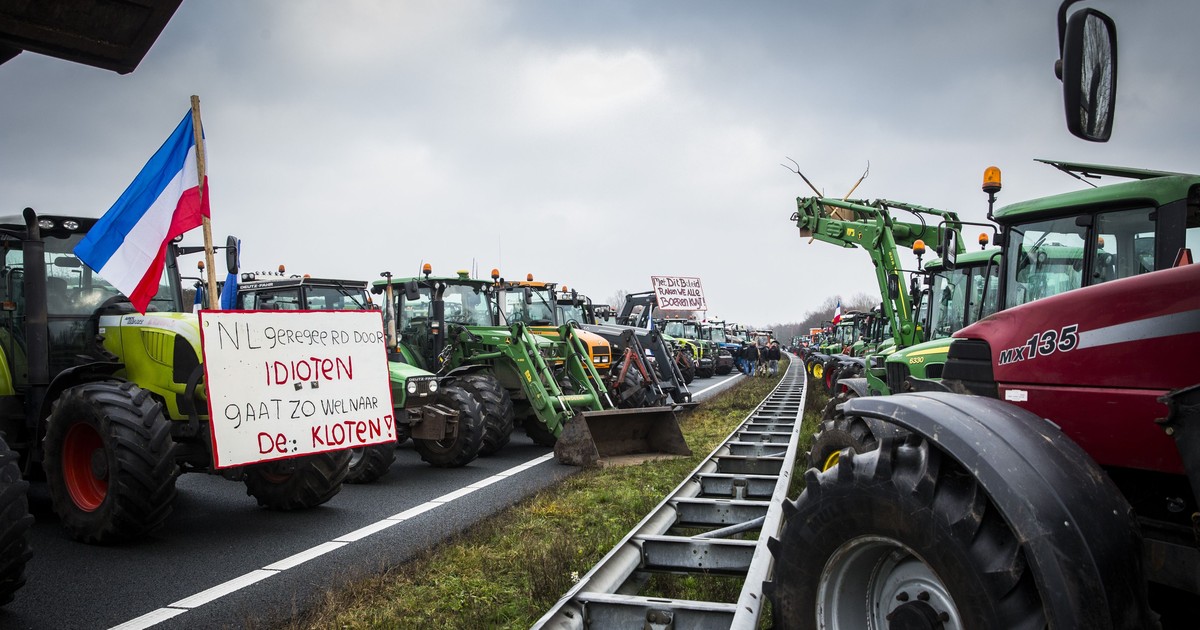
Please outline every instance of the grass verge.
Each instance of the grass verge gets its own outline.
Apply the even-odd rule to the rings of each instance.
[[[501,512],[403,564],[329,592],[296,617],[263,625],[291,630],[315,628],[528,628],[643,518],[731,433],[776,385],[779,379],[748,379],[681,418],[681,427],[694,456],[624,467],[586,470]],[[720,600],[740,591],[740,581],[683,579],[651,586],[662,596]],[[804,420],[805,443],[801,445],[801,458],[824,403],[811,387]]]

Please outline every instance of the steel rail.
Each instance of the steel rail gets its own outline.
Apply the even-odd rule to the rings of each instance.
[[[802,364],[793,357],[779,384],[709,456],[541,618],[531,627],[558,630],[594,630],[637,627],[658,630],[756,629],[764,605],[763,582],[771,577],[773,559],[766,542],[780,534],[782,511],[796,461],[805,397],[805,371]],[[673,599],[640,594],[653,574],[741,577],[742,587],[736,603]],[[730,534],[758,532],[754,539],[730,538]]]

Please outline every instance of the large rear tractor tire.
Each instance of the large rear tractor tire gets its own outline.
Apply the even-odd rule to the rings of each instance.
[[[146,391],[129,382],[100,381],[67,388],[54,404],[47,423],[44,466],[53,508],[72,537],[85,543],[106,544],[138,538],[160,526],[170,513],[179,471],[174,458],[175,448],[169,421],[163,416],[161,404]]]
[[[525,419],[524,428],[527,436],[536,444],[540,446],[552,447],[557,443],[557,438],[536,416]]]
[[[796,501],[785,506],[786,522],[779,540],[771,542],[776,561],[775,583],[768,586],[774,600],[775,628],[912,628],[981,629],[1044,628],[1046,621],[1039,595],[1022,550],[1004,518],[970,474],[927,442],[887,440],[878,450],[841,458],[835,467],[821,473],[811,468],[806,474],[807,487]]]
[[[482,407],[484,432],[478,456],[486,456],[496,453],[509,443],[514,427],[515,414],[511,396],[495,377],[488,374],[475,373],[466,376],[459,380],[459,384],[473,395]]]
[[[244,479],[248,494],[256,499],[259,505],[272,510],[285,511],[311,508],[325,503],[338,493],[347,474],[350,457],[350,450],[341,450],[247,466]]]
[[[18,454],[8,448],[4,441],[0,438],[0,606],[12,601],[15,592],[25,584],[25,566],[32,556],[29,534],[35,518],[29,514],[27,496],[28,482],[22,479]]]
[[[484,420],[482,406],[468,390],[454,384],[440,388],[434,401],[450,407],[458,412],[457,428],[453,435],[440,440],[414,439],[414,446],[422,460],[436,467],[460,467],[474,460],[480,452],[484,431]]]
[[[396,443],[395,441],[350,450],[350,456],[347,474],[343,482],[354,484],[365,484],[373,482],[386,474],[395,459]]]

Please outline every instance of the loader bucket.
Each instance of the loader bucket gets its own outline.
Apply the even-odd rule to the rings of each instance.
[[[554,449],[556,459],[563,464],[582,466],[604,466],[636,463],[664,456],[685,456],[693,454],[682,435],[673,407],[654,407],[581,412],[565,423]]]

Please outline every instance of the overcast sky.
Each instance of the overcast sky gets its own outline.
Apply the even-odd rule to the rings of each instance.
[[[470,268],[563,283],[603,302],[616,292],[649,290],[651,274],[699,276],[713,317],[760,325],[795,321],[833,294],[877,293],[868,255],[800,238],[789,218],[807,187],[779,164],[790,157],[829,196],[842,196],[870,163],[870,173],[854,197],[894,199],[957,211],[965,220],[983,220],[982,171],[994,163],[1005,175],[1000,205],[1082,186],[1033,157],[1200,173],[1197,61],[1200,3],[1193,0],[1099,1],[1088,3],[1116,18],[1120,48],[1116,128],[1112,142],[1101,146],[1072,138],[1065,129],[1060,82],[1055,79],[1057,1],[952,0],[811,2],[619,1],[305,1],[185,0],[137,70],[127,76],[25,52],[0,67],[0,215],[31,206],[41,212],[98,216],[109,208],[199,95],[207,140],[214,234],[243,238],[243,267],[357,279],[414,274],[425,261],[439,274]]]

